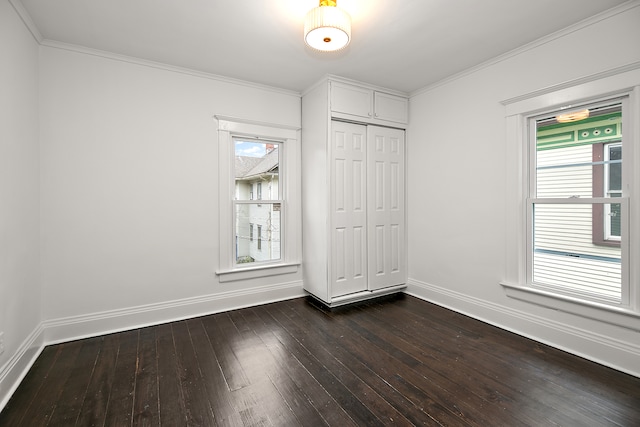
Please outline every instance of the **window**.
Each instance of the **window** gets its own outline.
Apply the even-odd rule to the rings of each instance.
[[[297,129],[217,116],[218,124],[219,155],[218,170],[220,211],[219,220],[220,250],[220,266],[216,271],[221,282],[290,273],[298,270],[301,243],[300,172],[299,166],[300,152]]]
[[[625,327],[636,327],[640,312],[640,134],[638,110],[640,106],[640,69],[635,68],[587,78],[505,100],[507,136],[506,144],[505,269],[500,283],[509,297],[568,313]],[[558,116],[588,109],[588,115],[573,121],[558,121]]]
[[[238,137],[234,137],[234,166],[235,192],[236,196],[234,202],[236,240],[236,264],[244,264],[279,261],[281,257],[281,221],[284,213],[283,207],[283,200],[279,197],[282,193],[281,188],[280,167],[283,150],[280,142],[258,140]],[[262,199],[262,183],[267,183],[271,189],[267,199]],[[255,186],[257,198],[261,203],[254,203],[251,198],[251,190]],[[257,226],[257,245],[253,245],[253,224]],[[265,230],[264,249],[263,248],[263,229]]]
[[[621,236],[621,224],[628,216],[622,209],[622,104],[620,99],[579,108],[585,117],[580,118],[570,117],[566,123],[562,118],[568,113],[557,111],[530,119],[530,128],[535,130],[530,137],[529,195],[527,209],[529,217],[529,273],[532,286],[585,299],[612,304],[622,305],[627,284],[623,274]]]

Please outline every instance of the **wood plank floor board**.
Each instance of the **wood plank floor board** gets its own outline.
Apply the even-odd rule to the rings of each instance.
[[[0,415],[0,427],[63,426],[324,426],[521,426],[640,426],[640,378],[633,377],[409,296],[392,296],[330,310],[307,297],[45,347]]]
[[[158,375],[155,327],[147,327],[140,330],[139,339],[139,348],[136,362],[133,413],[132,426],[160,426],[160,415],[158,393]]]
[[[228,343],[232,342],[237,338],[234,331],[235,326],[227,330],[229,323],[223,312],[219,315],[211,316],[202,319],[206,331],[211,345],[218,358],[219,364],[222,372],[230,390],[232,391],[240,389],[249,385],[250,383],[247,376],[237,358]]]
[[[140,330],[132,330],[119,334],[118,352],[116,360],[115,370],[116,374],[108,397],[104,422],[104,426],[109,427],[115,427],[130,426],[132,423],[137,359]]]
[[[181,391],[180,395],[176,396],[182,400],[186,416],[186,425],[215,425],[215,416],[210,402],[208,398],[205,382],[202,375],[191,338],[190,331],[186,321],[172,323],[172,330],[175,346],[177,370]],[[198,343],[199,346],[204,343]]]
[[[160,421],[162,425],[184,425],[187,420],[187,412],[185,406],[184,390],[181,382],[175,343],[173,335],[173,329],[171,324],[164,324],[156,327],[156,340],[158,373],[157,371],[158,383],[158,395],[160,410]]]
[[[228,386],[222,373],[217,356],[212,347],[201,318],[187,320],[189,330],[205,387],[207,396],[212,408],[216,426],[235,426],[242,425],[242,421],[239,413],[235,406]],[[202,345],[195,344],[200,342]]]
[[[105,418],[107,398],[115,377],[115,367],[119,342],[119,334],[112,334],[103,337],[99,353],[96,359],[94,369],[84,397],[83,403],[77,418],[76,424],[86,426],[101,425]]]

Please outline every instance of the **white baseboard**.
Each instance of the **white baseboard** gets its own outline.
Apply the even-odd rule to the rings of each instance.
[[[635,343],[619,340],[583,329],[510,308],[484,300],[466,295],[409,278],[407,289],[405,293],[476,319],[500,328],[534,340],[640,378],[640,343]]]
[[[306,296],[301,280],[268,286],[264,286],[198,297],[89,314],[44,321],[33,331],[20,348],[0,370],[0,412],[4,407],[45,346],[52,344],[96,336],[211,314],[247,307]]]
[[[0,412],[4,408],[20,383],[24,378],[44,347],[43,340],[43,330],[41,325],[38,325],[24,341],[13,356],[0,369]]]
[[[297,281],[215,294],[114,310],[43,321],[44,337],[46,344],[52,344],[91,337],[190,318],[283,300],[299,297],[306,295],[302,287],[302,281]]]

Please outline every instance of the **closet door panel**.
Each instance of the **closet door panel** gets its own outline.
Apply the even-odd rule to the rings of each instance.
[[[366,199],[367,195],[366,156],[367,147],[366,140],[366,126],[334,121],[332,125],[331,140],[331,188],[333,196],[331,210],[332,233],[331,256],[331,296],[335,297],[366,290],[367,286],[367,258],[368,254],[367,243],[366,211],[367,207]]]
[[[406,283],[405,250],[405,204],[404,197],[405,193],[404,184],[405,179],[404,166],[404,131],[396,129],[373,126],[368,126],[367,137],[369,144],[367,163],[368,167],[368,210],[369,264],[368,290],[374,290]]]

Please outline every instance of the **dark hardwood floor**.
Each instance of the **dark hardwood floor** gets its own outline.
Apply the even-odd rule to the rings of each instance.
[[[244,426],[376,426],[381,425],[518,426],[640,426],[640,379],[599,365],[408,296],[401,295],[328,311],[304,298],[46,347],[0,416],[0,426]]]

